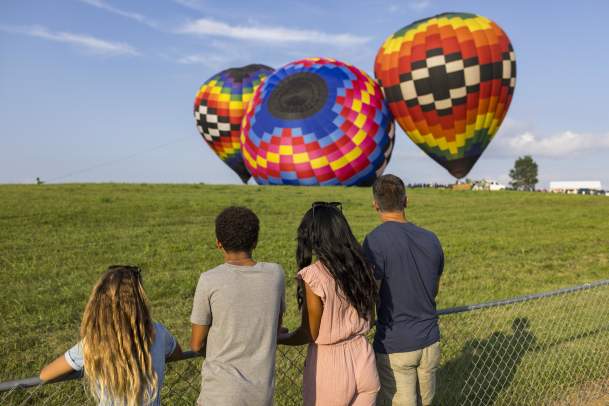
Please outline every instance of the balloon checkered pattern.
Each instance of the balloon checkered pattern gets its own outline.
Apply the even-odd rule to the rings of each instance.
[[[310,58],[293,62],[279,69],[267,78],[255,93],[243,119],[241,141],[245,165],[259,184],[320,185],[370,185],[383,171],[391,156],[394,138],[394,127],[393,120],[377,83],[365,73],[354,66],[330,58]]]
[[[197,128],[206,142],[221,159],[238,174],[244,183],[249,179],[250,175],[243,163],[240,146],[241,123],[246,106],[256,89],[269,74],[273,72],[273,68],[263,65],[249,65],[244,67],[227,69],[213,76],[202,85],[195,98],[194,107],[194,114]]]
[[[457,178],[466,176],[495,135],[508,110],[515,89],[516,65],[514,52],[508,37],[498,25],[485,17],[463,13],[446,13],[412,23],[390,36],[379,49],[375,63],[375,74],[382,86],[392,114],[409,137],[427,154]]]

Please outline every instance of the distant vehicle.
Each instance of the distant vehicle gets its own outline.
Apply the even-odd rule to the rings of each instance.
[[[582,188],[577,190],[577,194],[586,195],[594,195],[609,196],[609,191],[600,190],[584,188]]]
[[[472,185],[468,183],[455,183],[457,184],[453,184],[451,187],[452,190],[456,190],[463,191],[470,190],[472,189]]]
[[[498,181],[490,180],[486,179],[475,183],[475,184],[472,189],[472,190],[477,191],[496,191],[505,190],[506,186],[497,182]]]
[[[505,190],[506,188],[506,186],[495,181],[494,181],[490,183],[490,187],[489,185],[491,191],[496,191]]]
[[[581,193],[580,190],[587,191],[602,191],[602,186],[600,181],[551,181],[550,184],[549,191],[554,193],[581,194],[592,194],[590,193]]]

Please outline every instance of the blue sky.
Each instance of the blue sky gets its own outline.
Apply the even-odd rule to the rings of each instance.
[[[410,0],[330,1],[263,0],[251,1],[171,0],[142,1],[108,0],[3,0],[0,6],[0,183],[33,182],[37,176],[49,182],[178,182],[239,183],[238,177],[215,156],[196,131],[192,114],[192,103],[198,87],[213,74],[228,67],[259,63],[277,67],[304,56],[329,56],[354,64],[372,74],[375,53],[387,36],[414,20],[451,10],[478,13],[495,21],[508,33],[516,50],[518,69],[516,92],[505,123],[469,177],[508,181],[507,175],[516,157],[528,153],[539,163],[541,187],[551,180],[601,180],[609,190],[609,30],[607,1],[487,1]],[[421,152],[400,130],[388,172],[397,174],[410,182],[453,182],[451,175]]]

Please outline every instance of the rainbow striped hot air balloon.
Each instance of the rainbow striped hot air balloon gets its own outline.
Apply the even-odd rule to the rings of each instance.
[[[204,139],[212,149],[241,179],[245,184],[249,180],[250,175],[243,162],[240,145],[241,124],[245,110],[245,106],[249,101],[257,87],[261,84],[265,77],[272,73],[273,69],[264,65],[249,65],[244,67],[227,69],[213,76],[202,85],[195,98],[194,107],[194,114],[197,128]]]
[[[446,13],[412,23],[390,36],[379,49],[375,64],[375,74],[383,89],[392,114],[409,137],[427,154],[457,178],[466,176],[495,135],[508,110],[515,87],[516,67],[514,52],[508,37],[497,24],[486,18],[472,14],[460,13]]]
[[[369,185],[382,173],[390,158],[394,137],[394,127],[393,120],[376,82],[356,67],[328,58],[309,58],[290,63],[269,76],[256,92],[244,117],[242,128],[242,149],[245,165],[259,184],[325,185]]]

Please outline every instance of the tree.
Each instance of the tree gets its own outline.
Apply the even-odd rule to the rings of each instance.
[[[515,162],[514,168],[510,170],[509,176],[512,180],[509,185],[516,190],[533,191],[535,190],[535,186],[538,182],[538,165],[529,154],[519,158]]]

